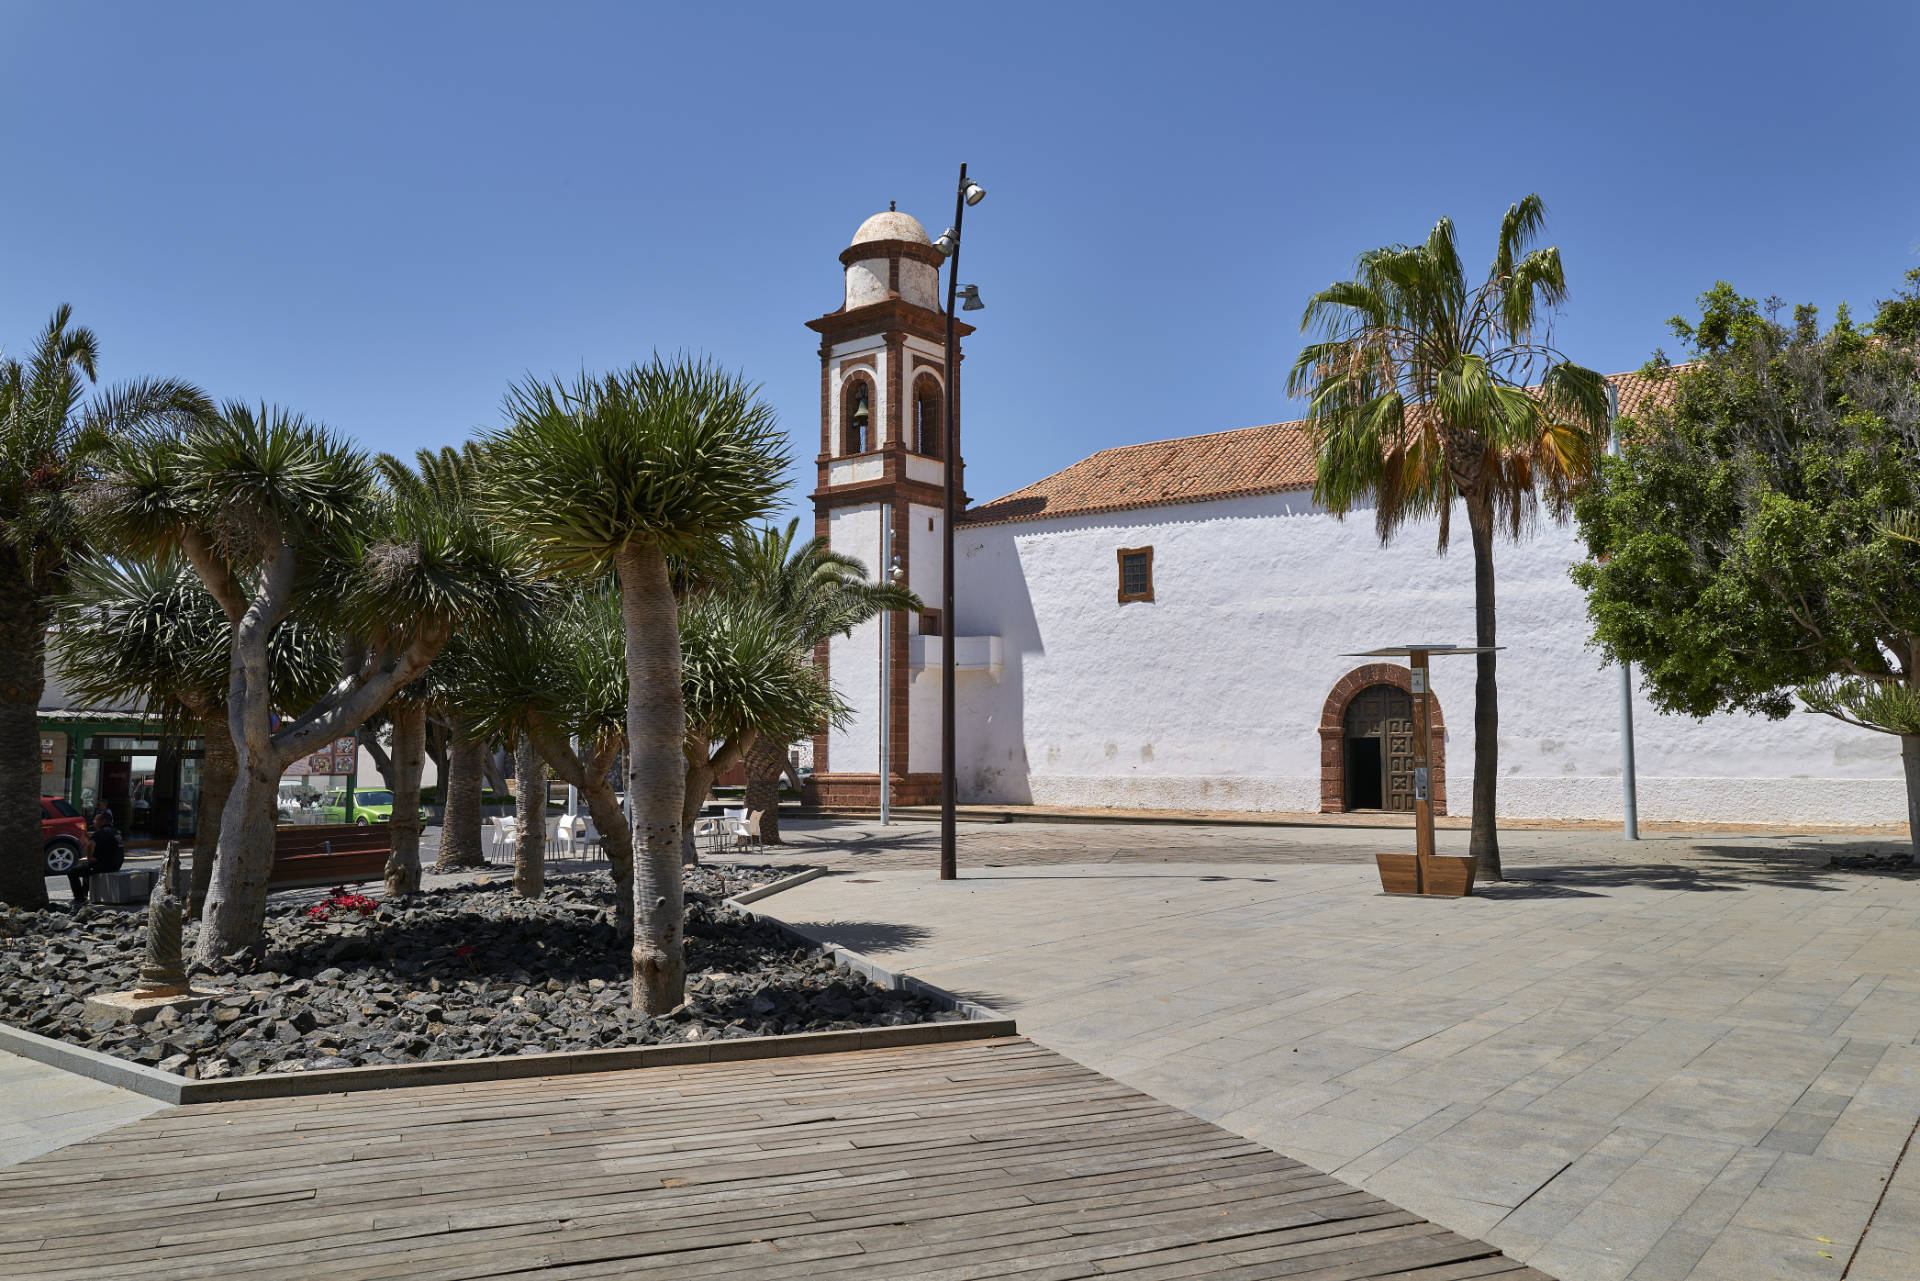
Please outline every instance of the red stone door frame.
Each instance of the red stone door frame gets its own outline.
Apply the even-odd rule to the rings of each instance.
[[[1407,667],[1388,663],[1371,663],[1354,668],[1335,684],[1324,705],[1319,731],[1321,739],[1321,813],[1345,813],[1345,714],[1352,699],[1365,689],[1375,685],[1389,685],[1412,694],[1410,671]],[[1436,817],[1446,815],[1445,730],[1438,697],[1430,695],[1430,788]]]

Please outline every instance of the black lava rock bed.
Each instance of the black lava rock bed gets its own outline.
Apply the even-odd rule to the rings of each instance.
[[[687,869],[687,1000],[671,1014],[655,1018],[629,1009],[630,941],[615,930],[612,879],[603,872],[551,881],[543,898],[523,901],[498,881],[435,891],[389,904],[352,900],[269,908],[267,949],[256,967],[193,974],[194,987],[229,991],[195,1012],[170,1011],[140,1025],[86,1018],[85,997],[133,988],[145,947],[145,913],[92,908],[76,916],[62,909],[0,917],[0,1019],[33,1032],[194,1078],[591,1049],[959,1020],[960,1015],[910,993],[887,990],[720,901],[780,875],[775,868],[699,867]],[[189,953],[198,927],[187,926]]]

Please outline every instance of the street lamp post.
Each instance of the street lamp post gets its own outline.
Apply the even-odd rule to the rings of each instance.
[[[1636,841],[1640,839],[1637,806],[1637,787],[1633,717],[1633,684],[1631,663],[1623,660],[1620,665],[1620,722],[1623,798],[1623,826],[1625,839]],[[1606,387],[1609,428],[1608,454],[1617,457],[1620,452],[1620,440],[1616,422],[1618,414],[1618,390],[1610,381]]]
[[[880,672],[878,725],[879,729],[879,810],[881,826],[890,825],[890,761],[891,741],[890,710],[892,678],[891,669],[891,613],[882,610],[878,616],[880,645],[879,664]],[[894,581],[893,532],[891,522],[891,503],[882,503],[880,510],[881,521],[880,556],[888,584]]]
[[[944,436],[942,563],[942,669],[941,673],[942,749],[940,879],[949,880],[957,878],[955,814],[956,794],[955,642],[956,637],[954,556],[958,485],[956,475],[959,461],[958,396],[959,372],[956,359],[955,320],[961,228],[965,209],[983,199],[985,190],[968,179],[966,163],[960,164],[954,223],[935,245],[947,259],[948,277],[945,322],[944,371]],[[978,290],[969,286],[967,307],[979,309]]]

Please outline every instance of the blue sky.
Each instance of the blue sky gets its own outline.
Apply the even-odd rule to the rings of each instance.
[[[107,379],[172,372],[225,396],[286,403],[380,450],[450,443],[497,421],[501,393],[518,376],[614,367],[658,350],[699,350],[759,381],[795,439],[795,500],[810,487],[818,414],[817,340],[801,323],[839,305],[839,252],[863,218],[894,200],[937,232],[950,214],[954,169],[965,159],[991,195],[968,215],[964,273],[988,302],[969,350],[964,430],[972,497],[993,498],[1103,447],[1295,417],[1283,390],[1303,300],[1373,245],[1420,238],[1442,213],[1460,222],[1470,263],[1486,261],[1498,213],[1529,190],[1543,194],[1573,291],[1556,336],[1575,359],[1610,370],[1634,367],[1667,338],[1663,322],[1719,277],[1756,296],[1867,306],[1920,261],[1920,164],[1911,83],[1920,5],[901,5],[144,5],[62,2],[1,5],[0,345],[17,352],[62,300],[100,333]]]

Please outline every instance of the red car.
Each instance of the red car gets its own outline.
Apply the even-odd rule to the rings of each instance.
[[[89,844],[85,820],[64,797],[41,796],[40,800],[42,811],[42,827],[46,875],[64,874],[82,857]]]

